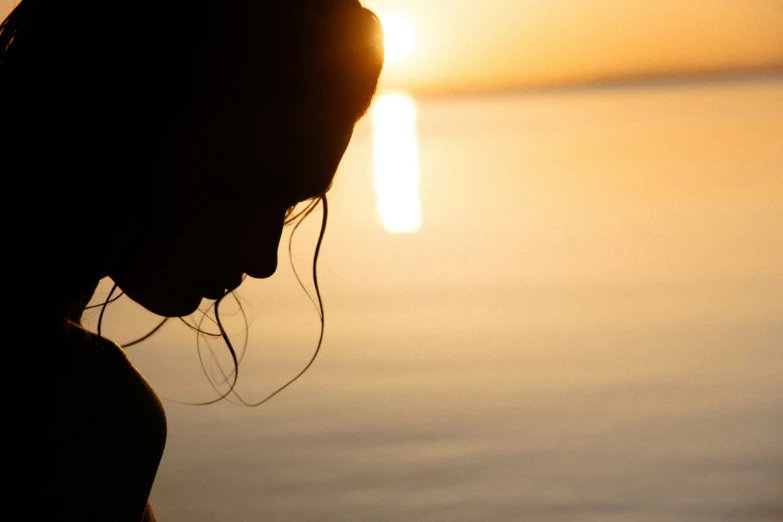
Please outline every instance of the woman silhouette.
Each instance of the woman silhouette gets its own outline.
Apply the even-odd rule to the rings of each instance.
[[[11,265],[6,287],[26,319],[10,333],[9,404],[6,474],[14,483],[6,492],[27,520],[154,520],[147,500],[165,443],[166,419],[158,399],[118,346],[80,327],[81,314],[100,280],[109,275],[130,298],[156,314],[171,318],[193,313],[203,297],[217,299],[238,286],[244,275],[264,279],[275,271],[281,230],[294,205],[325,196],[358,119],[364,114],[374,93],[383,60],[381,28],[376,17],[355,0],[235,0],[223,2],[196,0],[157,0],[153,2],[23,0],[0,27],[0,167],[7,182],[5,216],[8,229],[5,254]]]

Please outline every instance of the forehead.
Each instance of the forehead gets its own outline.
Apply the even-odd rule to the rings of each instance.
[[[275,141],[277,146],[275,153],[279,162],[276,169],[277,181],[299,201],[320,195],[330,188],[336,171],[352,135],[354,124],[353,120],[335,115],[313,114],[313,118],[303,121],[292,118],[282,127]]]
[[[352,120],[334,112],[333,108],[308,104],[302,104],[288,110],[284,108],[254,115],[259,120],[252,125],[245,124],[227,128],[220,140],[226,145],[222,167],[217,182],[232,200],[242,201],[246,204],[254,205],[266,202],[288,206],[321,195],[331,186],[335,172],[350,139],[354,124]]]

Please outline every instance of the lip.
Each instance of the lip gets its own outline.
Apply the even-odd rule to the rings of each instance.
[[[229,292],[234,290],[240,286],[244,279],[244,274],[240,273],[230,279],[225,287]]]
[[[219,285],[215,285],[209,287],[203,291],[203,297],[207,299],[216,300],[222,297],[227,291]]]
[[[227,293],[236,289],[242,283],[244,274],[240,274],[229,278],[224,278],[218,282],[210,282],[205,285],[204,297],[208,299],[214,300],[218,299]]]

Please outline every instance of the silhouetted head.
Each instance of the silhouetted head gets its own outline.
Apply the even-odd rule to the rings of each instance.
[[[104,275],[110,275],[131,298],[155,313],[171,317],[194,312],[202,297],[216,298],[238,285],[243,274],[266,278],[276,270],[278,245],[286,213],[296,204],[326,193],[356,124],[371,102],[382,64],[382,34],[377,18],[355,0],[206,1],[196,0],[157,0],[150,3],[99,1],[24,0],[3,24],[0,36],[0,101],[3,105],[1,152],[2,167],[21,183],[16,208],[24,215],[15,250],[22,291],[40,291],[59,296],[59,311]]]

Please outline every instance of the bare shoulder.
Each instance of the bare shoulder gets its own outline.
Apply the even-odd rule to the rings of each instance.
[[[82,403],[87,399],[97,413],[92,422],[105,423],[104,428],[114,430],[114,436],[131,438],[135,444],[146,444],[160,447],[161,453],[166,436],[166,422],[164,409],[153,389],[133,365],[119,345],[88,331],[76,328],[69,336],[70,364],[63,365],[70,368],[60,381],[73,392],[81,395]],[[77,384],[72,377],[79,375],[83,385]]]
[[[80,328],[74,328],[68,335],[58,339],[41,339],[46,345],[39,348],[49,354],[38,359],[35,371],[36,397],[24,399],[23,414],[32,426],[25,435],[25,444],[33,457],[30,470],[20,465],[21,472],[32,477],[34,489],[42,495],[58,520],[105,520],[137,522],[151,516],[148,505],[149,494],[162,456],[166,437],[166,423],[164,410],[158,398],[148,383],[134,367],[118,345]],[[57,345],[50,350],[49,341]]]
[[[89,424],[101,437],[89,437],[90,447],[80,444],[82,450],[73,453],[74,457],[89,452],[96,458],[92,461],[96,474],[85,477],[86,481],[93,482],[101,493],[95,500],[108,519],[117,520],[127,519],[137,521],[152,516],[148,504],[149,495],[165,445],[166,435],[166,425],[165,412],[159,399],[149,384],[133,365],[124,352],[117,344],[88,332],[77,332],[84,344],[85,353],[96,358],[101,369],[96,386],[100,391],[96,405],[97,414]],[[105,477],[111,477],[110,486],[95,483],[103,481]],[[65,468],[68,473],[73,473],[73,465]]]
[[[107,375],[112,381],[105,383],[114,407],[112,413],[117,414],[115,420],[117,428],[137,433],[142,431],[149,437],[152,444],[165,444],[166,432],[166,421],[164,409],[159,399],[150,385],[134,366],[120,346],[113,342],[93,334],[89,334],[98,345],[98,352],[105,356],[105,362]],[[120,412],[117,407],[122,408]]]

